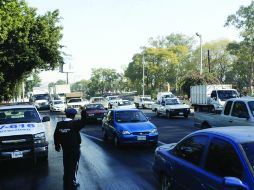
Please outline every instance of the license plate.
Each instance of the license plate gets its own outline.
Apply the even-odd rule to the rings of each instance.
[[[137,136],[137,140],[146,140],[146,136]]]
[[[183,115],[183,112],[179,112],[179,115]]]
[[[14,151],[16,152],[12,152],[11,157],[14,158],[19,158],[23,157],[23,153],[19,151]]]

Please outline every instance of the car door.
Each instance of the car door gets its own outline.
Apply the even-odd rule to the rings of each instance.
[[[201,190],[203,189],[203,185],[201,176],[200,176],[203,171],[203,170],[200,165],[201,165],[206,148],[208,143],[209,137],[205,135],[196,135],[189,137],[188,137],[181,142],[173,149],[172,154],[176,157],[172,157],[175,158],[173,166],[173,180],[176,187],[175,189],[182,190]]]
[[[209,190],[232,190],[237,188],[227,187],[223,185],[223,178],[227,176],[228,177],[235,177],[240,179],[242,181],[245,175],[244,172],[244,168],[240,158],[239,159],[238,152],[234,146],[231,142],[221,137],[214,137],[210,142],[206,156],[205,155],[204,168],[205,172],[203,172],[202,178],[202,182],[204,186],[204,189]]]
[[[114,111],[110,111],[107,117],[107,133],[109,137],[110,138],[112,139],[113,138],[115,133],[114,120]]]

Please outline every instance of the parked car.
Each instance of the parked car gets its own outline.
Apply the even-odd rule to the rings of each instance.
[[[66,108],[66,104],[61,100],[52,100],[50,103],[50,111],[53,111],[51,112],[56,111],[64,112]]]
[[[122,100],[113,104],[112,108],[122,108],[131,109],[136,108],[135,104],[133,104],[135,103],[128,100]]]
[[[155,157],[153,165],[153,170],[155,175],[159,180],[161,184],[161,189],[179,189],[198,190],[205,189],[222,190],[243,189],[254,190],[254,177],[253,173],[254,165],[254,128],[246,126],[236,126],[234,127],[226,127],[205,129],[192,133],[184,138],[179,143],[166,144],[159,147],[155,150]]]
[[[102,121],[104,117],[107,113],[107,111],[102,104],[98,104],[94,103],[96,104],[88,104],[85,106],[83,108],[81,112],[81,119],[87,121]]]
[[[102,135],[104,140],[110,139],[113,140],[115,146],[118,147],[125,144],[151,144],[152,146],[156,146],[158,141],[158,132],[156,126],[150,122],[141,110],[135,109],[113,109],[108,112],[107,116],[103,119],[102,126]]]
[[[35,106],[23,104],[24,105],[18,104],[20,105],[0,106],[0,125],[1,123],[0,132],[0,163],[6,160],[27,159],[32,159],[35,165],[38,160],[47,161],[48,157],[48,144],[45,126],[44,123],[50,121],[49,115],[42,117],[38,111]]]

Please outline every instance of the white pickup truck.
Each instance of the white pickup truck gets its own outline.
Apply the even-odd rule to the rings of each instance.
[[[48,156],[48,142],[46,138],[46,131],[43,122],[49,121],[51,119],[47,116],[41,117],[35,106],[29,105],[16,105],[12,106],[1,106],[0,109],[0,162],[6,160],[29,158],[33,160],[35,164],[38,158],[42,158],[43,160],[47,160]]]
[[[194,112],[194,124],[195,126],[203,129],[204,128],[216,127],[231,126],[254,126],[254,98],[233,98],[228,100],[227,100],[225,104],[221,113],[220,114],[205,112]]]
[[[190,111],[190,106],[181,102],[178,98],[166,98],[162,101],[157,101],[152,107],[152,111],[156,112],[156,116],[165,115],[169,118],[173,116],[182,116],[186,118],[188,118]]]

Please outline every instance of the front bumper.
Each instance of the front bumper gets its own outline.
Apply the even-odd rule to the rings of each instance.
[[[0,161],[10,160],[15,159],[22,159],[38,157],[44,157],[48,155],[48,145],[47,145],[40,147],[36,147],[32,149],[18,150],[10,151],[6,151],[0,152]]]
[[[124,135],[120,136],[119,141],[122,144],[156,144],[158,141],[158,134],[154,134],[140,135],[135,135],[131,134],[129,135]]]
[[[170,115],[175,116],[184,116],[189,114],[190,113],[190,109],[173,109],[175,110],[170,110]]]

